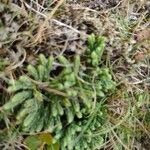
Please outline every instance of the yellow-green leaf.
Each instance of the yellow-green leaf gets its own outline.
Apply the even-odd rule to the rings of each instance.
[[[40,140],[48,145],[51,145],[52,143],[53,138],[50,133],[41,133],[39,136],[39,138]]]

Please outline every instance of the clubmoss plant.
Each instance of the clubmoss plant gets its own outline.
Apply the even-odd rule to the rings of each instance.
[[[105,122],[106,116],[106,110],[104,102],[107,97],[115,88],[115,83],[113,80],[108,68],[99,66],[105,44],[105,39],[100,36],[91,35],[88,39],[88,49],[83,56],[86,55],[88,59],[83,60],[82,56],[76,54],[74,57],[69,57],[62,55],[56,58],[52,55],[47,58],[42,54],[39,55],[39,61],[35,66],[31,65],[27,65],[27,71],[26,75],[22,75],[16,80],[10,80],[8,90],[13,95],[10,99],[3,107],[3,111],[9,111],[16,115],[17,124],[20,125],[20,130],[31,133],[43,131],[48,131],[54,136],[53,143],[59,142],[62,150],[71,150],[75,149],[80,150],[90,150],[96,148],[103,143],[103,136],[101,135],[97,136],[93,138],[91,133],[95,132],[101,128]],[[60,68],[57,74],[54,74],[54,70],[58,70],[56,64],[60,64]]]

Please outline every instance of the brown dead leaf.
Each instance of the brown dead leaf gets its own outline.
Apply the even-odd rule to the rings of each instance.
[[[134,58],[136,61],[140,61],[144,59],[145,57],[145,56],[144,52],[141,52],[137,53],[134,57]]]
[[[135,39],[137,42],[141,42],[147,40],[149,40],[150,38],[150,28],[148,28],[143,30],[142,30],[136,33],[135,38]]]

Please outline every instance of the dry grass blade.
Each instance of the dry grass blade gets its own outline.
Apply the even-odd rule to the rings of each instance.
[[[50,13],[50,14],[47,15],[46,19],[39,28],[38,32],[33,43],[36,44],[34,43],[40,42],[41,44],[42,40],[42,38],[43,32],[46,30],[48,23],[49,25],[48,21],[51,20],[51,19],[57,10],[62,4],[64,1],[65,0],[60,0],[55,7]]]

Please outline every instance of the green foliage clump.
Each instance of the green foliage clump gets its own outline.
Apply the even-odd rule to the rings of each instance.
[[[50,132],[54,136],[53,143],[59,142],[62,150],[64,149],[73,150],[73,149],[82,150],[86,149],[87,150],[95,149],[104,142],[103,136],[101,135],[93,137],[93,132],[97,131],[104,125],[106,117],[106,109],[104,105],[104,101],[109,94],[115,89],[115,83],[113,80],[108,68],[99,66],[105,43],[103,37],[96,37],[93,35],[91,35],[88,40],[88,49],[85,53],[88,59],[84,60],[80,55],[76,55],[73,57],[69,57],[61,55],[56,58],[52,55],[47,58],[42,54],[39,55],[39,61],[35,66],[31,65],[27,65],[27,74],[20,76],[18,80],[11,80],[9,84],[8,91],[12,93],[13,95],[9,101],[3,106],[3,111],[12,111],[16,116],[17,122],[20,126],[20,129],[26,132],[34,133],[35,132],[46,131]]]
[[[95,36],[93,33],[90,37],[89,35],[88,42],[89,47],[88,51],[90,56],[89,62],[94,66],[98,66],[99,64],[99,60],[101,59],[105,45],[105,38],[100,36],[96,37]]]

